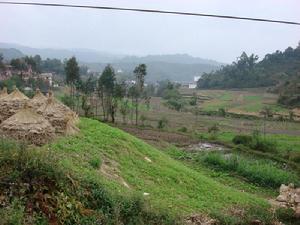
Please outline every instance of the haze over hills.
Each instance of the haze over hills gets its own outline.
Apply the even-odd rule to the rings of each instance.
[[[202,74],[204,72],[210,72],[217,69],[224,64],[213,60],[205,59],[191,56],[187,54],[171,54],[159,55],[137,56],[133,56],[109,53],[86,49],[61,49],[45,48],[45,49],[29,47],[17,44],[5,43],[0,43],[0,51],[6,60],[10,60],[13,58],[22,57],[25,55],[40,55],[43,59],[50,58],[57,58],[62,60],[74,56],[77,58],[81,65],[87,65],[92,71],[101,72],[107,63],[112,64],[116,70],[123,71],[123,73],[130,76],[134,68],[137,64],[144,63],[148,65],[148,71],[147,80],[153,82],[165,79],[169,79],[173,81],[186,82],[192,81],[194,76]]]

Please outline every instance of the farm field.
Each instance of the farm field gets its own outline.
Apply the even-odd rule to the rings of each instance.
[[[261,89],[256,88],[254,89],[232,90],[198,90],[194,91],[189,89],[181,89],[181,93],[185,95],[190,95],[194,92],[198,95],[200,99],[203,99],[201,106],[200,106],[202,110],[207,111],[216,111],[222,108],[229,112],[240,114],[252,115],[259,116],[264,107],[269,107],[275,114],[284,115],[288,115],[289,109],[283,107],[277,104],[278,95],[266,92],[266,89],[261,88]],[[296,108],[294,112],[297,116],[299,112]]]

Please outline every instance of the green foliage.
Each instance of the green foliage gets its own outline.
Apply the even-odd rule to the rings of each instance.
[[[226,110],[223,108],[219,108],[218,113],[220,116],[225,117],[226,115]]]
[[[283,170],[274,165],[272,162],[263,160],[251,160],[251,159],[235,155],[225,156],[219,153],[207,153],[202,160],[209,165],[227,171],[231,171],[237,173],[237,174],[246,178],[251,182],[260,185],[267,187],[278,188],[282,184],[294,183],[299,186],[299,177],[295,174],[291,172]]]
[[[76,105],[74,97],[73,99],[72,96],[64,94],[61,98],[62,103],[71,108],[72,108]]]
[[[239,145],[237,144],[242,144],[246,146],[250,146],[253,140],[252,136],[246,135],[236,135],[232,140],[233,143]]]
[[[180,132],[184,132],[184,133],[188,131],[187,127],[182,127],[177,130]]]
[[[67,61],[65,66],[66,82],[69,84],[74,85],[77,81],[81,80],[80,79],[79,67],[77,61],[75,57],[72,57],[68,60]]]
[[[294,49],[290,47],[283,52],[277,51],[271,54],[267,54],[261,62],[257,62],[258,57],[252,54],[249,57],[244,51],[237,61],[229,65],[223,67],[219,70],[209,73],[204,73],[198,83],[198,88],[238,88],[270,86],[281,82],[285,80],[297,79],[299,69],[300,45]],[[280,102],[284,102],[289,100],[281,99]]]
[[[291,208],[285,208],[279,207],[281,208],[276,209],[275,214],[276,218],[280,221],[284,221],[286,225],[287,224],[296,224],[298,219],[296,218],[295,218],[294,214],[295,214],[294,210]]]
[[[190,105],[192,106],[196,106],[197,105],[197,101],[198,99],[196,93],[193,93],[193,95],[189,102]]]
[[[241,144],[256,150],[264,152],[270,152],[275,153],[277,152],[276,141],[264,138],[263,138],[259,132],[254,132],[252,136],[246,135],[236,135],[232,140],[233,143],[236,144]]]
[[[134,72],[136,79],[136,83],[137,89],[140,95],[142,94],[144,86],[144,83],[145,77],[147,73],[147,68],[145,64],[141,64],[136,67],[135,68],[133,72]]]
[[[146,122],[147,118],[143,113],[140,117],[140,121],[141,121],[143,127],[145,124],[145,120]]]
[[[101,159],[99,158],[92,158],[89,162],[90,165],[95,169],[99,169],[101,165]]]
[[[164,129],[168,123],[168,120],[164,117],[160,119],[159,118],[157,128],[160,129]]]
[[[20,225],[25,224],[24,217],[24,207],[20,201],[15,199],[14,199],[11,204],[10,206],[3,208],[1,206],[0,211],[0,224],[3,225]]]
[[[210,133],[214,135],[216,135],[220,130],[219,126],[217,125],[219,124],[214,124],[208,128],[208,133]]]
[[[184,108],[185,102],[181,99],[177,99],[177,100],[173,98],[171,98],[167,100],[165,104],[170,108],[176,110],[176,111],[180,111]]]

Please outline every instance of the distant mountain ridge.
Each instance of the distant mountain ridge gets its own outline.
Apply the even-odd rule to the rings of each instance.
[[[174,81],[185,82],[193,81],[193,77],[201,74],[205,72],[210,72],[218,69],[225,64],[213,60],[198,58],[200,57],[194,57],[187,54],[170,54],[139,56],[133,56],[107,53],[88,49],[57,49],[47,48],[43,49],[37,48],[33,48],[21,45],[8,43],[0,43],[0,47],[5,59],[10,60],[13,58],[23,57],[25,55],[40,55],[43,59],[50,58],[57,58],[61,60],[75,56],[81,64],[86,65],[94,71],[101,72],[106,64],[110,63],[117,69],[124,71],[127,75],[131,75],[134,68],[137,64],[143,63],[147,64],[148,70],[147,80],[153,82],[160,80],[167,79]]]
[[[0,54],[2,54],[5,60],[8,61],[9,61],[14,58],[20,58],[25,56],[20,50],[13,48],[0,48]]]

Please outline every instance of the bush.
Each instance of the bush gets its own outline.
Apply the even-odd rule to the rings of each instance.
[[[26,209],[22,205],[20,201],[15,199],[12,203],[11,206],[9,206],[5,208],[0,208],[0,224],[3,225],[19,225],[24,223],[24,209]]]
[[[75,105],[75,99],[73,99],[70,95],[66,95],[66,94],[62,96],[61,99],[62,103],[71,108],[73,108]]]
[[[181,100],[170,98],[172,99],[167,100],[166,105],[171,109],[175,109],[173,110],[179,111],[183,109],[184,107],[184,102]]]
[[[293,209],[289,208],[277,208],[275,212],[275,217],[276,215],[277,219],[283,222],[291,224],[296,224],[297,220],[294,215],[295,214]]]
[[[226,116],[226,112],[224,108],[219,108],[218,112],[219,116],[225,117]]]
[[[182,127],[177,130],[180,132],[184,132],[184,133],[188,131],[188,129],[186,127]]]
[[[274,141],[267,139],[261,137],[260,133],[256,132],[254,132],[252,136],[246,135],[236,135],[232,140],[233,143],[236,144],[241,144],[250,148],[256,150],[264,152],[277,152],[276,143]]]
[[[165,126],[168,124],[168,120],[164,117],[162,118],[159,120],[158,119],[158,123],[157,127],[158,129],[162,129],[166,127]]]
[[[253,140],[251,136],[247,135],[236,135],[232,140],[233,143],[236,144],[241,144],[246,146],[250,146]]]
[[[101,162],[100,158],[94,158],[90,160],[89,163],[94,169],[99,169],[101,164]]]
[[[289,155],[289,160],[290,160],[296,163],[300,163],[300,152],[290,152]]]

